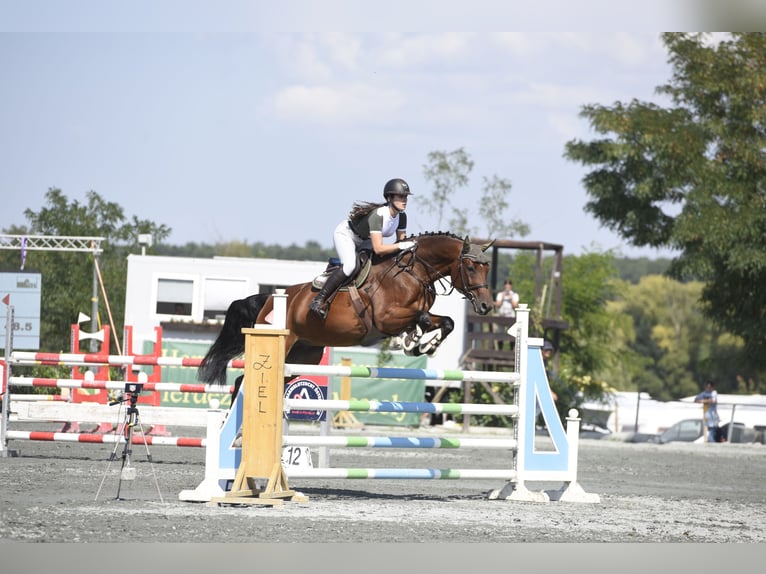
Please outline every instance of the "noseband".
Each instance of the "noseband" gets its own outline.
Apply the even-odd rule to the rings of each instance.
[[[465,255],[461,254],[458,265],[462,284],[463,286],[463,292],[472,304],[476,302],[476,295],[474,291],[484,288],[489,288],[488,283],[484,283],[475,285],[469,285],[466,279],[466,272],[464,266],[464,260],[469,259],[473,261],[477,264],[482,264],[475,255],[469,253]]]

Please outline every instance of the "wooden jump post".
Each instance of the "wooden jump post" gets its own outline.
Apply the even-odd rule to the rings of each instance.
[[[285,322],[286,295],[277,292],[274,296],[274,324],[270,326],[257,326],[241,330],[245,336],[245,357],[243,391],[243,415],[241,460],[231,490],[221,497],[212,498],[208,504],[215,506],[219,504],[249,504],[273,506],[280,504],[286,499],[298,502],[308,502],[306,497],[290,489],[281,460],[282,436],[282,417],[274,415],[283,413],[284,390],[285,338],[289,331],[284,328]]]
[[[355,416],[352,412],[344,410],[342,411],[337,411],[332,420],[333,427],[361,428],[364,426]],[[351,400],[351,376],[343,376],[340,380],[340,400]],[[352,365],[351,359],[345,357],[341,359],[341,365],[349,367]]]

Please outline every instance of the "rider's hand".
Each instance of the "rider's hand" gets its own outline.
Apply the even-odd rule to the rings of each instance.
[[[407,250],[415,247],[417,242],[413,241],[399,241],[398,244],[400,250]]]

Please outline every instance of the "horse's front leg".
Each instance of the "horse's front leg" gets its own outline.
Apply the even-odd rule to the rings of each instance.
[[[425,354],[432,355],[441,343],[454,329],[454,322],[450,317],[433,315],[424,311],[419,314],[414,328],[403,335],[402,346],[406,354],[413,356]]]

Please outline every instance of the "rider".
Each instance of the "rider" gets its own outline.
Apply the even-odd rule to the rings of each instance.
[[[409,186],[405,180],[398,178],[389,180],[385,185],[383,192],[385,203],[355,203],[347,219],[341,222],[334,231],[334,244],[342,265],[330,275],[321,289],[310,304],[309,310],[325,320],[327,313],[324,304],[329,296],[338,288],[347,281],[353,272],[356,264],[356,250],[368,239],[375,254],[382,255],[415,247],[415,241],[405,241],[407,220],[406,215],[407,196],[411,194]],[[397,243],[383,244],[383,237],[388,237],[396,235]]]

